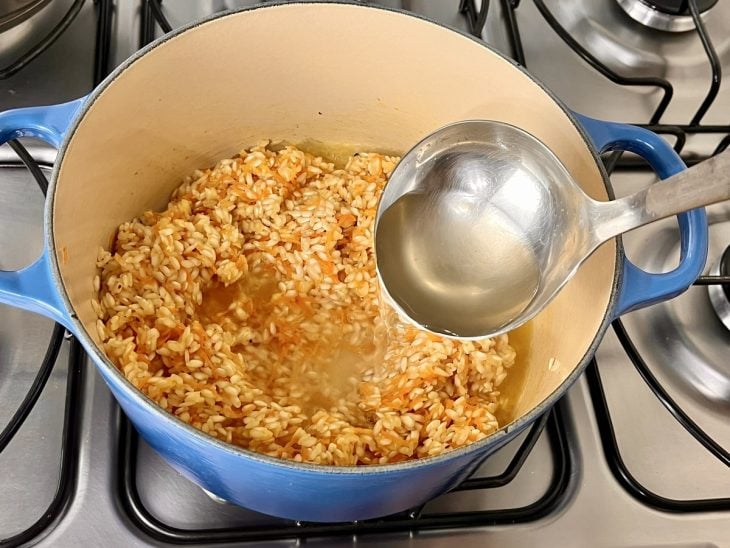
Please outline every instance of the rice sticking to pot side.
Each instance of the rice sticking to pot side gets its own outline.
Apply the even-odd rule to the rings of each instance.
[[[355,465],[392,463],[441,453],[482,439],[497,429],[498,388],[516,358],[507,336],[473,342],[456,342],[395,322],[392,311],[381,305],[373,251],[373,231],[377,200],[398,158],[372,153],[352,155],[344,169],[290,146],[275,151],[265,142],[184,180],[163,212],[148,212],[120,226],[111,251],[101,250],[98,259],[99,275],[95,278],[97,327],[106,354],[138,389],[179,419],[223,441],[276,457],[329,465]]]

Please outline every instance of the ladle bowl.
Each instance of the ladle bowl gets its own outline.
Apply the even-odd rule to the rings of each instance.
[[[540,313],[601,243],[622,233],[670,215],[730,198],[729,156],[725,153],[626,198],[603,203],[587,196],[560,161],[545,144],[527,132],[512,125],[497,121],[473,120],[450,124],[430,134],[405,155],[390,177],[376,214],[375,243],[377,270],[385,297],[404,319],[434,333],[462,339],[472,339],[498,335],[518,327]]]

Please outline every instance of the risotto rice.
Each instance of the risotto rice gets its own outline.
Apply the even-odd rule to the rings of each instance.
[[[194,175],[175,190],[165,211],[147,213],[119,227],[111,250],[99,252],[93,306],[98,316],[97,329],[107,355],[139,390],[176,417],[220,440],[272,456],[326,465],[358,465],[392,463],[441,453],[482,439],[497,429],[498,388],[516,357],[506,335],[475,342],[456,342],[395,322],[392,311],[381,305],[373,252],[373,227],[378,198],[398,158],[372,153],[352,155],[344,169],[289,145],[276,151],[266,142]]]

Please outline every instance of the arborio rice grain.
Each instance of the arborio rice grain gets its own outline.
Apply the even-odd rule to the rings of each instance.
[[[290,146],[274,152],[266,142],[184,180],[163,212],[149,212],[120,226],[111,251],[101,250],[98,259],[99,275],[93,282],[99,296],[92,303],[99,318],[97,325],[105,352],[132,383],[164,409],[213,437],[271,456],[322,464],[347,465],[391,463],[440,453],[482,439],[499,428],[495,415],[500,386],[516,356],[506,336],[475,342],[457,342],[425,333],[393,321],[392,312],[381,306],[373,256],[373,225],[378,198],[398,158],[372,153],[353,155],[344,169]]]

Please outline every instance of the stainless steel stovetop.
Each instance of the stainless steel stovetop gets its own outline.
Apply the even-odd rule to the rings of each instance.
[[[322,525],[283,521],[217,502],[168,467],[130,429],[101,380],[74,341],[65,338],[48,381],[28,418],[0,456],[0,544],[56,546],[138,546],[179,544],[209,546],[230,543],[270,546],[314,545],[463,546],[730,546],[730,472],[726,450],[730,445],[730,334],[714,314],[704,286],[695,286],[674,301],[628,315],[608,333],[588,371],[545,420],[487,461],[460,489],[401,515],[371,522]],[[411,10],[465,31],[473,31],[499,50],[520,60],[574,110],[597,117],[651,125],[672,140],[686,141],[681,152],[690,163],[730,143],[730,87],[721,82],[717,96],[706,101],[714,73],[697,31],[675,34],[649,29],[629,18],[616,0],[492,1],[482,29],[477,14],[488,2],[460,2],[476,9],[472,29],[457,0],[395,0],[370,3]],[[156,19],[156,0],[14,0],[0,3],[0,109],[60,102],[86,94],[114,65],[163,31]],[[40,253],[43,197],[31,174],[8,145],[0,148],[0,269],[13,269],[29,263]],[[54,328],[50,320],[0,306],[0,428],[4,428],[28,392],[44,358]],[[676,222],[672,220],[637,231],[624,239],[629,257],[653,271],[669,270],[678,258]],[[702,17],[719,66],[730,69],[730,4],[721,1]],[[254,3],[222,0],[166,0],[161,8],[172,28],[216,11]],[[630,158],[607,158],[618,196],[653,182],[653,175]],[[730,244],[730,204],[710,207],[710,263]],[[677,403],[710,450],[684,429],[655,396],[655,391]],[[673,97],[659,118],[655,112],[665,92],[652,81],[626,86],[625,78],[661,78],[672,85]],[[30,140],[23,143],[48,177],[55,152]],[[21,7],[35,8],[23,23],[8,25],[6,13]],[[55,35],[57,39],[46,49],[43,43]],[[653,389],[640,377],[649,376]]]

